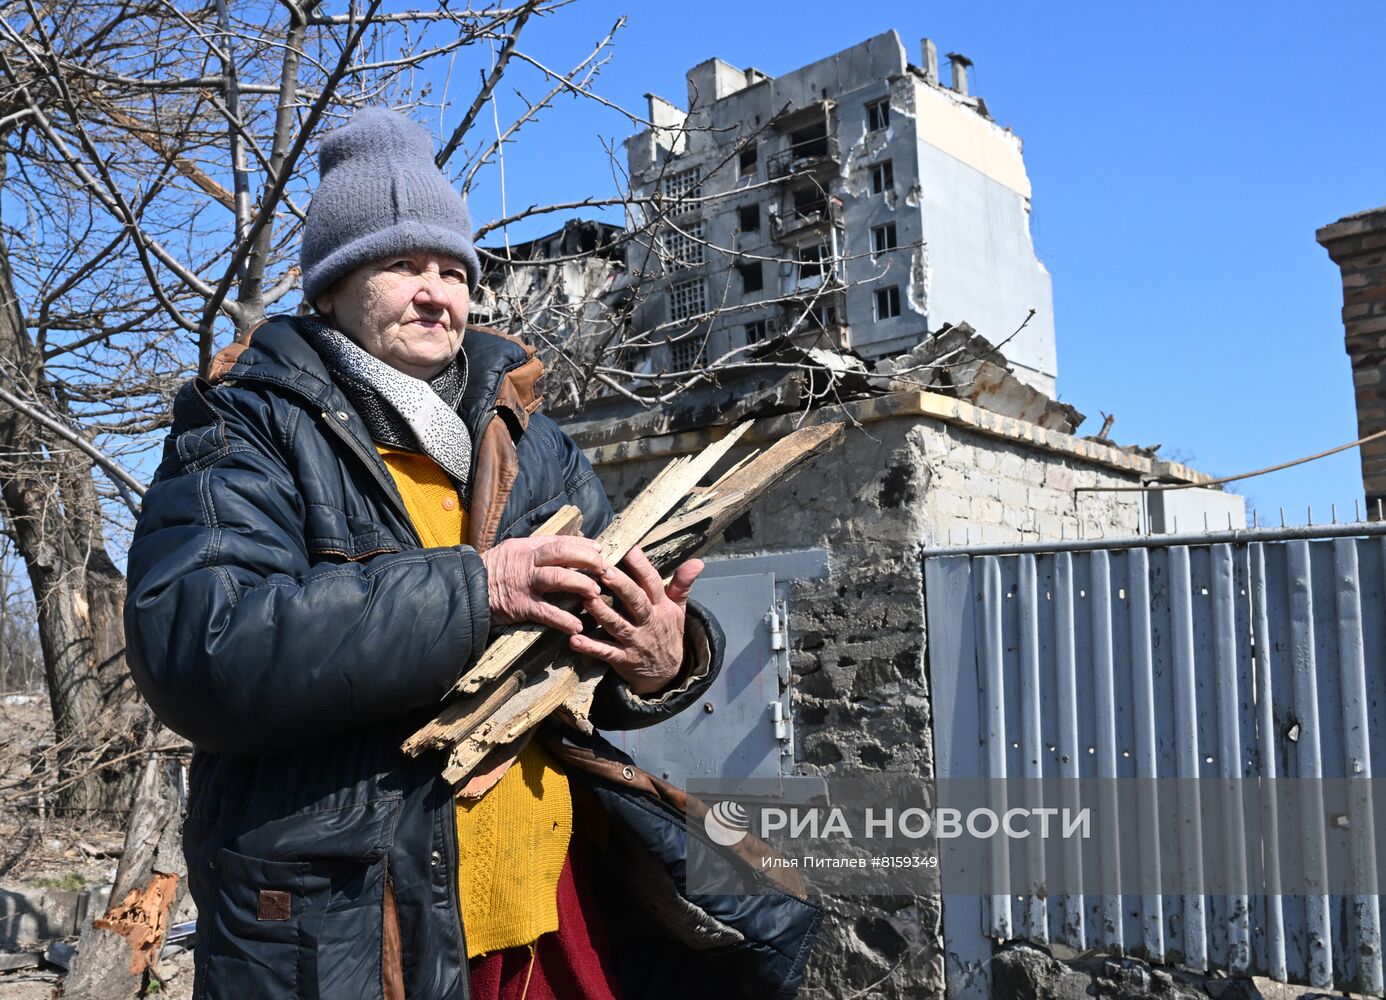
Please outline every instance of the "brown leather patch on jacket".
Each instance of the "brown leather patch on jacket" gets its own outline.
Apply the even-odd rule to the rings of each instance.
[[[497,398],[497,405],[506,407],[514,412],[521,428],[527,427],[527,417],[538,409],[543,400],[537,389],[545,370],[535,347],[514,336],[493,328],[478,324],[467,324],[465,330],[474,330],[504,339],[521,347],[526,352],[527,360],[504,376]]]
[[[264,889],[258,893],[257,917],[258,921],[286,921],[292,918],[292,902],[291,895],[288,891]]]
[[[491,547],[512,488],[518,475],[518,456],[505,419],[491,419],[478,443],[473,480],[467,544],[481,553]],[[542,401],[536,390],[545,369],[534,347],[510,335],[486,326],[469,324],[466,328],[502,338],[520,346],[525,350],[528,359],[503,376],[494,405],[497,410],[507,410],[521,430],[527,429],[530,415],[538,409]]]
[[[262,321],[242,334],[238,334],[232,344],[222,348],[215,353],[209,366],[208,381],[213,384],[220,382],[235,365],[246,348],[250,346],[254,334],[266,321]]]
[[[236,342],[226,346],[217,351],[213,357],[209,368],[208,381],[214,384],[222,380],[229,371],[234,367],[240,356],[249,345],[245,343]]]
[[[544,373],[543,363],[537,356],[531,355],[527,361],[511,371],[505,376],[497,402],[511,409],[522,427],[527,427],[528,416],[537,410],[541,404],[542,397],[538,392],[538,384]]]
[[[541,738],[545,747],[564,764],[596,775],[612,783],[630,786],[657,797],[661,797],[654,778],[638,766],[624,764],[617,760],[601,756],[591,749],[574,746],[545,733]]]

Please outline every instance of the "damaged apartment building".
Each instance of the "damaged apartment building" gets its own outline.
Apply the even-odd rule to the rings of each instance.
[[[951,55],[951,87],[940,82],[934,43],[922,41],[923,67],[910,65],[898,35],[888,32],[778,78],[711,59],[687,72],[688,110],[648,94],[650,127],[626,141],[630,182],[627,228],[621,241],[604,223],[572,221],[559,232],[518,246],[487,248],[486,279],[476,310],[478,321],[506,326],[538,343],[568,343],[573,356],[617,370],[653,376],[741,362],[754,347],[777,339],[877,359],[906,351],[946,326],[965,322],[994,343],[1006,341],[1005,354],[1021,380],[1052,396],[1056,377],[1051,277],[1035,255],[1029,230],[1030,191],[1018,137],[993,121],[983,100],[968,93],[966,56]],[[580,233],[594,246],[582,253]]]
[[[1023,380],[1052,395],[1056,371],[1050,275],[1034,254],[1029,225],[1031,192],[1018,137],[992,120],[984,100],[968,93],[967,58],[951,55],[951,86],[941,85],[935,45],[924,39],[921,66],[910,65],[898,35],[888,32],[777,78],[712,59],[687,72],[688,110],[649,94],[649,128],[627,141],[633,232],[653,226],[656,252],[627,260],[650,280],[633,317],[635,327],[663,330],[653,367],[679,372],[782,334],[803,345],[844,349],[870,360],[908,349],[945,325],[966,322],[995,344],[1025,326],[1007,345],[1006,356]]]
[[[609,441],[613,432],[646,437],[723,424],[730,420],[917,389],[1058,435],[1145,462],[1152,482],[1173,469],[1150,447],[1112,445],[1109,422],[1087,441],[1075,437],[1084,415],[1059,400],[1051,277],[1034,250],[1030,229],[1031,189],[1018,136],[995,122],[984,99],[968,91],[969,58],[950,53],[945,86],[934,42],[920,41],[920,65],[912,64],[897,32],[888,31],[779,77],[711,58],[687,71],[687,109],[649,94],[649,126],[626,140],[630,184],[625,227],[577,219],[538,241],[484,249],[485,275],[473,310],[477,320],[507,329],[540,347],[550,365],[545,404],[581,442]],[[956,501],[934,535],[943,540],[1027,540],[1076,531],[1165,531],[1245,523],[1242,498],[1215,490],[1152,494],[1109,526],[1074,509],[1067,522],[1054,511],[1000,516],[983,499]],[[985,469],[961,473],[988,484]]]

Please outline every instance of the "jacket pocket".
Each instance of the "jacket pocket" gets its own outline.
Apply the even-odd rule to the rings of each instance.
[[[218,851],[214,900],[201,979],[206,1000],[242,1000],[253,997],[281,997],[299,1000],[382,1000],[381,945],[385,866],[384,859],[360,861],[325,860],[273,861],[246,856],[224,848]]]
[[[209,941],[198,943],[208,953],[202,978],[206,1000],[230,1000],[249,997],[317,997],[312,931],[328,897],[329,879],[313,862],[269,861],[246,856],[223,848],[216,854],[214,904],[208,931]]]
[[[317,503],[308,503],[305,507],[305,525],[304,530],[307,547],[316,559],[365,561],[376,555],[401,551],[402,545],[384,526],[374,519],[350,514],[338,507]]]

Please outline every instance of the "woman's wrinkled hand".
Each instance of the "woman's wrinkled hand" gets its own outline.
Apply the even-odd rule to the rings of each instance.
[[[595,600],[601,591],[593,576],[600,576],[607,567],[600,545],[591,539],[569,536],[541,536],[505,540],[480,555],[488,573],[488,594],[492,625],[505,625],[523,622],[536,622],[573,635],[582,631],[582,624],[578,617],[546,599],[551,594],[571,594],[586,600]]]
[[[574,634],[568,642],[575,652],[607,662],[625,681],[635,695],[644,696],[665,688],[677,676],[683,660],[686,604],[694,582],[705,566],[700,559],[691,559],[679,565],[668,585],[637,546],[622,560],[626,571],[612,565],[600,577],[624,608],[625,614],[594,594],[584,599],[584,609],[602,629],[602,637]]]

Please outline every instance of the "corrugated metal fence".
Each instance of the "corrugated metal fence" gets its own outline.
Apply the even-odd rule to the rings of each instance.
[[[925,550],[924,568],[937,778],[1231,778],[1386,777],[1386,525],[1374,524],[962,550]],[[1381,899],[1376,896],[1004,896],[945,896],[949,991],[952,996],[986,996],[989,984],[986,961],[994,939],[1024,939],[1130,954],[1201,970],[1224,969],[1319,987],[1344,986],[1382,994]],[[1300,856],[1264,856],[1269,866],[1322,864],[1325,816],[1308,813],[1280,821],[1301,823]],[[1100,835],[1141,840],[1190,834],[1134,822]],[[1248,853],[1263,849],[1236,828],[1195,830],[1194,837],[1224,837]],[[1364,822],[1351,833],[1354,855],[1371,858],[1374,831]]]

